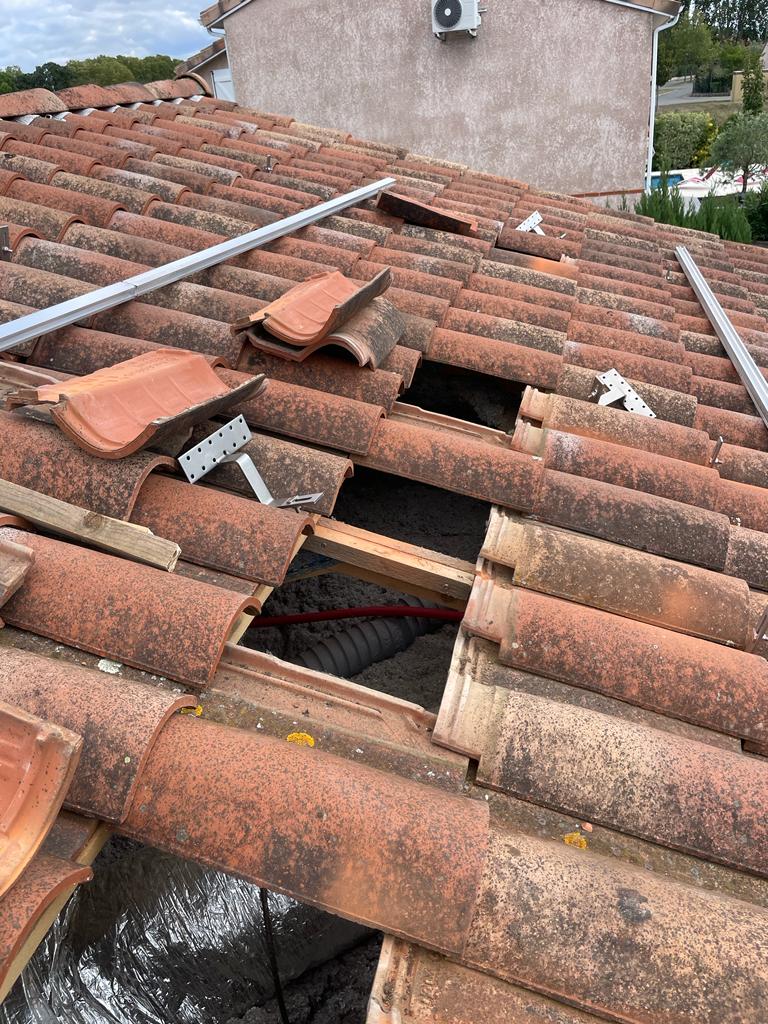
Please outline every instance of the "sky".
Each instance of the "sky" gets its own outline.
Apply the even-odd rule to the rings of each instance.
[[[199,13],[213,0],[51,0],[43,4],[38,0],[0,0],[3,18],[3,30],[0,36],[0,68],[17,64],[25,71],[32,71],[36,65],[49,61],[62,64],[71,59],[82,59],[100,54],[142,56],[160,53],[184,59],[210,43],[213,39],[198,23]]]

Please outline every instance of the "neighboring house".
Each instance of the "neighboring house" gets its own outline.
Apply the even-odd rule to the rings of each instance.
[[[489,0],[477,38],[452,33],[444,43],[433,36],[430,0],[394,0],[373,5],[367,0],[348,0],[343,6],[332,0],[221,0],[200,14],[204,27],[224,31],[235,92],[240,103],[328,126],[340,126],[379,141],[402,144],[430,156],[460,161],[498,174],[537,181],[544,187],[580,193],[641,188],[647,159],[655,28],[669,24],[679,11],[677,0],[638,0],[637,4],[615,0]]]
[[[743,99],[743,71],[736,71],[733,76],[731,95],[731,101],[735,103],[741,104]],[[768,89],[768,43],[765,44],[762,55],[762,64],[764,71],[764,78],[767,91]]]
[[[203,80],[212,94],[219,98],[234,101],[235,97],[229,65],[226,44],[224,38],[217,38],[211,45],[203,49],[176,67],[176,74],[180,77],[191,74]]]

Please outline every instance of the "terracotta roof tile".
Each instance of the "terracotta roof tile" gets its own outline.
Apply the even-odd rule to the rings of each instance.
[[[0,216],[6,221],[12,218],[16,223],[27,227],[40,236],[54,241],[60,239],[72,224],[81,222],[81,218],[75,214],[65,213],[52,208],[5,197],[0,197]]]
[[[99,197],[85,194],[64,188],[16,180],[6,191],[6,197],[48,207],[82,217],[86,222],[99,226],[106,226],[116,211],[124,208],[122,204]]]
[[[104,145],[96,145],[80,139],[70,138],[64,135],[45,133],[40,140],[40,144],[48,148],[67,151],[87,157],[107,166],[121,167],[132,157],[129,152]]]
[[[79,377],[162,347],[155,343],[75,326],[44,334],[35,342],[33,351],[30,356],[30,362],[40,367],[50,367]]]
[[[81,377],[32,389],[21,389],[18,402],[25,404],[33,402],[49,406],[53,420],[61,430],[87,452],[101,458],[123,458],[149,445],[159,443],[167,436],[226,410],[228,406],[251,395],[262,386],[262,378],[250,377],[232,391],[226,388],[202,355],[175,349],[161,348]]]
[[[169,724],[154,747],[125,830],[187,856],[237,870],[248,878],[271,878],[275,887],[329,909],[407,936],[428,931],[436,948],[456,953],[462,949],[473,913],[475,893],[487,842],[487,807],[431,788],[425,803],[421,784],[358,764],[351,775],[346,761],[331,754],[305,748],[249,730],[237,730],[180,716]],[[280,840],[276,845],[272,828],[254,832],[248,823],[276,819],[272,810],[266,819],[263,809],[275,799],[282,808]],[[192,791],[199,792],[200,783],[187,769],[189,764],[198,764],[205,773],[205,798],[192,817],[187,812]],[[378,808],[378,839],[372,851],[366,823],[371,805]],[[311,824],[321,816],[322,830]],[[232,828],[241,838],[232,842]],[[339,799],[342,779],[345,797]],[[286,777],[296,784],[285,786]]]
[[[475,612],[471,601],[465,621],[470,631],[500,644],[499,659],[507,665],[610,696],[727,734],[764,741],[764,728],[748,709],[761,705],[768,680],[763,659],[729,647],[601,610],[525,589],[516,589],[489,595],[488,611],[480,605]],[[726,705],[717,699],[718,688],[726,682],[730,700]],[[714,689],[699,689],[702,679],[712,679]],[[615,672],[616,657],[622,662],[622,672]],[[477,593],[478,604],[484,595]]]
[[[234,620],[244,607],[254,607],[254,601],[242,601],[242,595],[97,552],[5,528],[4,537],[28,544],[35,552],[36,562],[23,589],[6,605],[4,615],[9,623],[96,654],[197,687],[204,686],[212,676]]]
[[[324,446],[347,453],[364,453],[369,451],[376,430],[384,411],[381,407],[294,385],[271,378],[258,396],[236,404],[231,410],[234,415],[242,414],[253,427]],[[218,374],[231,387],[241,383],[246,375],[235,371],[219,370]]]
[[[145,86],[148,92],[160,99],[164,99],[185,98],[200,94],[200,86],[198,82],[191,78],[182,78],[175,80],[160,81],[149,83]]]
[[[141,483],[153,469],[172,464],[170,459],[156,454],[140,453],[128,459],[116,461],[94,460],[55,428],[5,412],[0,412],[0,423],[5,443],[0,451],[0,476],[4,479],[115,518],[124,518],[129,515]]]
[[[44,89],[35,88],[27,90],[6,94],[0,97],[0,117],[7,118],[17,117],[32,114],[56,114],[67,110],[67,105],[54,94]]]
[[[92,876],[91,868],[63,859],[42,851],[34,859],[15,886],[0,902],[0,997],[4,998],[4,994],[15,980],[13,972],[14,963],[48,908],[53,907],[58,897],[67,896],[81,883],[88,881]]]
[[[84,738],[82,755],[66,795],[65,803],[69,808],[116,823],[124,819],[151,745],[166,721],[178,708],[195,706],[195,698],[182,696],[165,689],[125,680],[117,688],[113,679],[103,673],[37,656],[26,651],[6,647],[0,658],[0,699],[10,702],[30,714],[49,715],[54,711],[59,723]]]
[[[302,362],[287,360],[247,345],[238,363],[238,369],[250,373],[264,373],[268,377],[304,387],[325,391],[362,402],[383,407],[388,413],[404,388],[401,374],[378,368],[369,373],[360,373],[354,364],[328,354],[316,353],[308,361]]]
[[[182,558],[212,569],[272,586],[279,586],[283,581],[302,533],[308,529],[310,518],[289,510],[267,507],[254,500],[204,487],[196,487],[186,482],[155,474],[143,483],[130,519],[149,528],[156,534],[176,541],[182,549]]]
[[[19,878],[41,844],[52,825],[67,791],[79,758],[82,744],[79,736],[67,729],[51,724],[5,702],[0,702],[0,724],[3,738],[0,747],[0,842],[0,897],[4,896]]]

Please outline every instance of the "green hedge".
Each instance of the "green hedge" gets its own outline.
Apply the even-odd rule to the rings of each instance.
[[[655,122],[654,147],[655,145],[654,169],[658,171],[661,166],[676,168],[698,167],[703,165],[708,155],[709,148],[717,133],[717,129],[710,115],[704,112],[670,112],[657,115]]]

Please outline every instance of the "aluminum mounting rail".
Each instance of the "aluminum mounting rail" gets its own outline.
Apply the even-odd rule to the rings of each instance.
[[[395,178],[387,177],[370,184],[249,232],[163,265],[0,325],[0,352],[50,332],[76,323],[87,317],[104,311],[180,280],[256,248],[266,245],[286,235],[376,196],[383,190],[395,184]]]
[[[685,246],[677,246],[676,251],[677,259],[690,285],[693,289],[706,315],[728,355],[764,423],[768,426],[768,383],[760,370],[713,292],[695,261]]]

